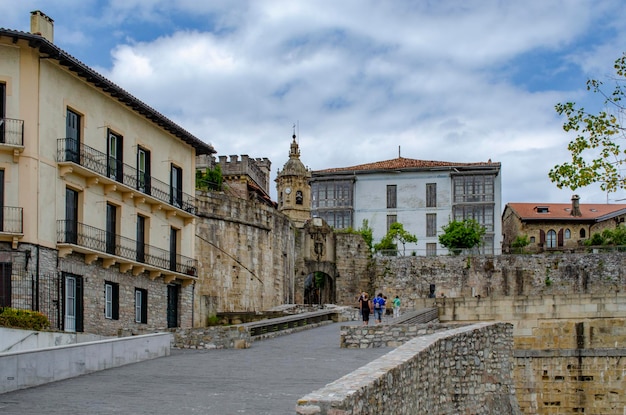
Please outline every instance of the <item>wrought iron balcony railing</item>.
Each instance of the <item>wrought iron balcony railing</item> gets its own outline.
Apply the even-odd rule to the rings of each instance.
[[[19,207],[13,207],[5,206],[0,209],[0,233],[19,234],[23,234],[23,208]]]
[[[0,144],[7,144],[17,146],[24,146],[24,133],[23,126],[24,122],[23,120],[7,118],[0,118]]]
[[[196,214],[196,198],[170,185],[148,175],[101,152],[70,138],[63,138],[58,140],[57,153],[57,161],[75,163],[95,173],[108,178],[147,195],[192,214]]]
[[[57,220],[57,243],[66,244],[72,244],[105,254],[120,257],[131,261],[148,265],[160,269],[188,275],[193,277],[197,276],[197,260],[146,244],[142,244],[138,241],[81,223],[64,220]]]

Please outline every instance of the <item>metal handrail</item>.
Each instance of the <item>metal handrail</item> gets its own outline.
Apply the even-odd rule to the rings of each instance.
[[[196,214],[196,198],[174,188],[168,184],[148,175],[143,175],[135,168],[131,166],[110,158],[105,154],[84,144],[73,138],[62,138],[57,140],[57,162],[73,162],[91,171],[114,180],[170,205],[186,211],[192,214]]]
[[[23,207],[16,207],[4,206],[1,211],[2,217],[0,221],[0,233],[23,234]]]
[[[19,119],[5,118],[0,118],[0,144],[5,144],[19,146],[24,146],[24,121]]]
[[[197,276],[197,260],[156,247],[146,244],[140,245],[138,241],[78,222],[63,220],[57,220],[57,243],[73,244],[96,251],[124,258],[156,267],[161,269],[189,275],[193,277]]]

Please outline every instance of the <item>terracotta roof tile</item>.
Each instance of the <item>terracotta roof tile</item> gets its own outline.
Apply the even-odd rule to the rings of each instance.
[[[332,173],[348,171],[363,171],[386,170],[394,170],[422,168],[425,169],[443,167],[499,167],[500,163],[488,161],[488,162],[467,163],[449,162],[439,161],[421,160],[399,157],[398,158],[382,161],[347,167],[336,168],[332,168],[314,171],[314,173]]]
[[[588,220],[594,220],[606,215],[617,214],[623,211],[626,213],[626,204],[580,204],[579,206],[582,216],[575,217],[571,215],[572,203],[508,203],[506,206],[514,211],[521,219],[526,220],[579,220],[583,221]],[[548,209],[546,213],[540,211]]]

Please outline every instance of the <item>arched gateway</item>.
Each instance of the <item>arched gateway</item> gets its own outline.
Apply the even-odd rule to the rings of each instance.
[[[313,218],[306,221],[296,237],[297,253],[294,283],[295,293],[295,302],[299,304],[324,304],[337,302],[336,290],[337,286],[336,282],[338,275],[335,254],[335,237],[331,227],[320,218]]]

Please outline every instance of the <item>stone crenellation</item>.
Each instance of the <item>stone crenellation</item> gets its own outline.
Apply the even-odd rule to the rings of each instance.
[[[512,325],[503,323],[479,323],[414,338],[391,352],[345,376],[298,400],[296,410],[298,415],[405,415],[422,413],[491,415],[495,413],[503,415],[521,415],[515,396],[515,389],[512,378],[512,352],[513,348]]]

